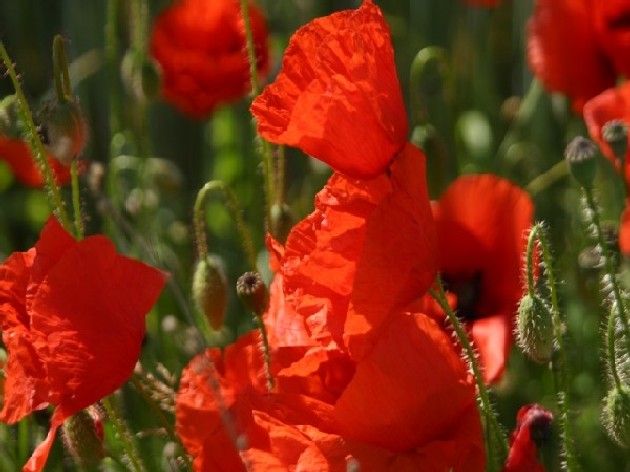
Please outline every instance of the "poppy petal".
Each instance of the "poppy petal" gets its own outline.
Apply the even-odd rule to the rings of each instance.
[[[593,19],[593,11],[589,2],[569,0],[537,0],[535,4],[534,12],[528,24],[528,59],[533,72],[549,90],[566,94],[572,99],[574,110],[580,113],[585,102],[607,88],[614,85],[616,75],[606,57],[600,49]]]
[[[299,147],[306,153],[323,161],[336,170],[353,177],[364,178],[374,177],[385,170],[396,153],[400,151],[407,139],[407,119],[396,71],[389,29],[378,7],[370,0],[366,0],[359,9],[343,11],[312,21],[294,34],[285,53],[281,72],[275,82],[266,87],[262,94],[254,100],[250,109],[258,122],[258,131],[263,138],[276,143]]]

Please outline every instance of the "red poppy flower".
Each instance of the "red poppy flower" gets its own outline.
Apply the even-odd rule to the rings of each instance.
[[[503,373],[513,341],[514,319],[518,302],[522,294],[521,275],[522,252],[525,247],[525,232],[532,224],[533,204],[528,194],[508,181],[492,175],[471,175],[460,177],[450,185],[433,208],[437,229],[440,258],[440,271],[459,316],[465,321],[474,344],[478,351],[486,382],[497,381]],[[424,308],[437,318],[445,316],[436,304],[425,301]]]
[[[630,82],[626,82],[617,88],[612,88],[605,91],[590,100],[585,104],[583,112],[584,118],[586,124],[590,135],[598,144],[603,153],[616,167],[620,173],[622,171],[612,149],[602,137],[602,129],[605,124],[613,120],[620,120],[630,125]],[[626,182],[630,182],[630,169],[629,152],[625,157],[625,176]]]
[[[15,423],[32,412],[54,404],[56,408],[51,419],[51,428],[45,441],[37,447],[24,470],[40,471],[44,466],[57,429],[65,419],[116,390],[129,377],[138,358],[145,331],[144,317],[155,301],[165,282],[164,274],[151,267],[117,254],[112,243],[102,236],[92,236],[77,242],[52,217],[45,226],[35,247],[26,252],[13,253],[0,267],[0,327],[9,358],[6,366],[0,421]]]
[[[299,147],[306,153],[328,164],[336,170],[353,177],[366,178],[374,177],[385,171],[394,156],[404,148],[408,132],[406,115],[396,71],[389,29],[378,7],[369,0],[365,0],[360,9],[343,11],[313,21],[296,32],[291,39],[282,63],[282,69],[275,82],[269,85],[252,103],[251,110],[258,121],[258,133],[269,141]]]
[[[16,178],[27,186],[38,188],[44,186],[44,179],[40,172],[27,144],[23,141],[19,139],[13,139],[0,136],[0,160],[7,162]],[[54,174],[58,184],[63,185],[69,183],[71,179],[69,167],[65,167],[55,159],[49,158],[49,163]]]
[[[287,304],[299,317],[300,322],[287,315],[283,324],[271,323],[279,338],[288,339],[301,326],[306,336],[321,345],[346,350],[354,358],[360,358],[391,317],[428,289],[436,273],[437,265],[436,239],[426,185],[424,156],[410,143],[391,165],[389,173],[370,180],[353,179],[336,172],[315,199],[315,211],[295,226],[290,233],[283,251],[276,245],[269,249],[275,251]]]
[[[549,439],[551,431],[551,424],[553,420],[553,414],[541,406],[536,404],[523,406],[519,411],[517,417],[517,425],[511,436],[509,454],[505,464],[501,472],[546,472],[538,457],[538,448],[541,443]]]
[[[459,356],[454,352],[449,338],[434,321],[424,315],[399,314],[377,340],[372,351],[362,360],[356,363],[336,349],[283,347],[273,352],[272,366],[276,376],[276,390],[266,393],[260,374],[262,366],[257,333],[251,333],[226,349],[224,357],[215,349],[195,358],[184,371],[176,401],[177,430],[198,471],[294,470],[343,471],[351,461],[365,471],[404,471],[421,470],[429,472],[449,470],[472,472],[484,470],[485,462],[481,425],[474,399],[474,389]]]
[[[574,111],[580,112],[585,102],[605,89],[613,86],[619,70],[615,71],[611,62],[616,55],[615,51],[609,51],[612,55],[607,54],[599,45],[607,36],[607,31],[598,28],[596,18],[599,7],[586,0],[536,0],[534,13],[528,24],[528,59],[534,73],[548,89],[568,95],[572,100]],[[625,60],[625,56],[619,56]]]
[[[202,118],[210,114],[221,103],[238,100],[250,91],[250,72],[247,56],[244,52],[246,47],[244,26],[240,12],[240,2],[236,0],[177,0],[155,20],[151,37],[151,53],[160,65],[163,73],[162,93],[165,99],[175,105],[184,113],[195,118]],[[257,59],[257,69],[260,74],[265,74],[268,66],[267,31],[265,19],[257,6],[250,3],[249,12]]]
[[[630,205],[627,199],[626,202],[626,206],[621,216],[621,220],[619,228],[619,248],[622,254],[629,255],[630,257]]]

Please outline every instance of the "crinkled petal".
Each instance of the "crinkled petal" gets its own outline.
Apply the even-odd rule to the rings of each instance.
[[[630,64],[628,60],[630,56],[630,4],[625,0],[607,0],[605,1],[596,1],[591,7],[595,12],[594,17],[600,45],[602,49],[607,55],[614,67],[616,74],[630,76]]]
[[[258,130],[262,137],[273,142],[299,147],[306,153],[326,163],[336,170],[353,177],[367,178],[376,176],[385,170],[394,156],[403,146],[407,137],[407,119],[396,71],[389,29],[378,7],[368,0],[359,9],[340,12],[312,21],[294,34],[285,53],[281,72],[275,82],[268,86],[253,103],[251,109],[258,122]]]
[[[579,0],[537,0],[535,4],[534,12],[528,24],[528,59],[533,72],[549,90],[566,94],[572,99],[574,111],[580,112],[585,102],[602,91],[614,85],[616,76],[608,59],[600,49],[594,21],[594,12],[590,1]]]
[[[40,283],[29,289],[31,324],[34,346],[41,360],[47,367],[47,373],[51,388],[50,396],[57,403],[59,414],[69,416],[114,391],[129,377],[138,358],[145,331],[145,316],[155,302],[166,281],[163,273],[151,267],[118,254],[110,241],[102,236],[92,236],[68,246],[68,235],[55,219],[51,219],[42,233],[33,265],[33,273],[44,276]]]
[[[288,237],[281,268],[287,301],[304,320],[310,337],[326,347],[345,346],[353,357],[358,358],[365,355],[390,314],[402,308],[429,288],[437,268],[436,239],[425,179],[425,157],[410,143],[394,162],[389,175],[384,174],[372,180],[354,180],[340,174],[334,174],[324,189],[317,195],[314,212],[295,226]]]
[[[0,267],[0,314],[0,331],[5,331],[19,326],[27,328],[31,325],[25,306],[26,296],[30,275],[30,270],[36,251],[32,249],[27,252],[17,252],[10,255],[4,263]]]
[[[621,220],[619,228],[619,247],[621,252],[626,256],[630,256],[630,207],[627,200],[626,202],[626,206],[621,216]]]

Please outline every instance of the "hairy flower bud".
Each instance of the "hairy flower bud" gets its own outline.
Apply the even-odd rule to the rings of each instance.
[[[21,138],[21,133],[18,116],[18,103],[15,95],[9,95],[0,100],[0,137],[15,139]]]
[[[573,139],[567,146],[565,150],[565,158],[569,165],[571,173],[581,186],[587,189],[592,189],[597,166],[596,158],[598,151],[597,145],[592,141],[579,135]]]
[[[628,147],[628,131],[627,126],[622,120],[611,120],[602,126],[602,138],[611,148],[616,158],[620,164],[623,164]]]
[[[220,257],[213,255],[208,255],[204,260],[200,260],[196,266],[193,278],[192,291],[194,301],[199,311],[205,315],[210,325],[213,329],[218,330],[222,327],[226,314],[228,297],[228,291],[227,280]]]
[[[610,436],[623,447],[630,447],[630,388],[622,384],[619,388],[613,388],[606,397],[602,415],[602,421]]]
[[[74,460],[76,464],[83,468],[91,468],[97,466],[105,456],[105,452],[103,446],[104,435],[102,421],[99,412],[93,407],[89,407],[88,409],[80,411],[66,420],[63,424],[62,428],[64,445]]]
[[[551,358],[553,350],[553,334],[552,315],[550,309],[544,301],[537,295],[524,294],[519,303],[517,318],[517,343],[524,353],[533,360],[537,362],[548,362]]]
[[[75,158],[79,156],[85,147],[87,140],[87,128],[80,108],[77,101],[56,102],[48,106],[41,112],[42,120],[42,129],[47,150],[54,157],[64,165],[69,166]]]
[[[257,272],[247,272],[242,275],[239,278],[236,286],[238,295],[245,306],[258,315],[262,315],[266,310],[268,302],[268,294],[267,289],[259,273]]]

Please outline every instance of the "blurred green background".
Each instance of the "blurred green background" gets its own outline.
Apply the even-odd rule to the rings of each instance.
[[[585,471],[630,471],[630,455],[609,440],[599,422],[601,402],[606,390],[605,367],[602,359],[600,298],[597,269],[581,268],[577,257],[588,244],[580,214],[579,192],[561,167],[545,173],[562,159],[564,145],[573,135],[586,133],[581,118],[570,114],[565,98],[547,95],[533,79],[526,62],[526,23],[532,9],[532,0],[506,0],[496,9],[469,8],[463,0],[377,0],[391,26],[399,77],[409,110],[411,139],[425,149],[429,160],[429,186],[435,198],[457,174],[489,172],[504,176],[529,189],[536,203],[536,219],[546,221],[551,231],[568,325],[572,394],[579,460]],[[247,100],[221,108],[207,121],[192,121],[161,101],[138,105],[124,89],[119,65],[130,45],[134,2],[95,0],[4,0],[0,2],[0,35],[21,74],[23,85],[35,109],[52,95],[51,38],[60,32],[66,39],[74,78],[81,78],[75,89],[89,125],[90,140],[83,157],[92,163],[101,163],[110,169],[103,186],[116,212],[109,211],[104,194],[90,190],[89,179],[99,177],[92,172],[85,173],[82,194],[90,232],[106,232],[122,251],[170,271],[173,279],[150,316],[142,361],[145,371],[155,372],[159,363],[176,376],[200,346],[191,315],[190,284],[195,253],[191,239],[192,206],[198,189],[209,179],[223,179],[237,194],[253,231],[264,268],[263,191]],[[7,166],[0,162],[0,261],[15,250],[25,250],[33,244],[49,212],[44,192],[25,188],[14,181]],[[495,390],[495,402],[505,428],[512,430],[519,406],[535,401],[555,410],[551,372],[544,366],[534,365],[515,350],[506,376]],[[292,32],[312,18],[359,5],[357,0],[260,0],[269,21],[272,80],[278,70],[283,51]],[[149,470],[170,470],[172,449],[136,389],[128,386],[123,390],[125,411],[133,430],[144,432],[138,441]],[[229,211],[220,197],[210,198],[206,213],[210,251],[222,255],[231,287],[247,266]],[[328,170],[294,150],[287,150],[287,198],[296,222],[312,209],[313,196],[329,176]],[[18,470],[47,430],[44,414],[25,420],[17,426],[0,426],[0,470]],[[617,223],[623,204],[621,182],[602,159],[598,187],[605,218]],[[254,325],[231,292],[225,331],[217,335],[217,344],[225,344]],[[427,65],[422,78],[410,89],[409,70],[416,53],[429,45],[443,48]],[[76,470],[57,441],[47,470]],[[548,470],[560,470],[557,439],[543,449]],[[149,20],[170,3],[166,0],[149,1]],[[13,92],[9,79],[0,79],[0,98]],[[109,460],[103,467],[107,470],[124,470],[122,465]],[[107,53],[117,62],[108,67]],[[115,25],[108,39],[106,25]],[[112,5],[117,6],[117,15],[110,15]]]

